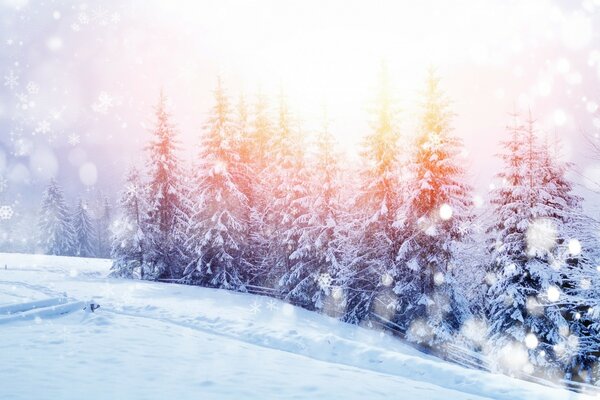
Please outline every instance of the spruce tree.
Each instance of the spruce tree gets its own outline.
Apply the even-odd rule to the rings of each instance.
[[[306,308],[324,310],[335,315],[342,304],[338,293],[334,296],[334,292],[339,289],[343,264],[343,247],[345,236],[343,221],[345,213],[341,203],[341,173],[335,139],[329,130],[325,115],[324,126],[318,135],[316,145],[316,160],[310,168],[310,186],[307,198],[307,207],[302,208],[305,214],[298,216],[297,224],[303,226],[296,248],[290,257],[293,262],[290,270],[282,279],[287,288],[287,299]]]
[[[590,383],[594,382],[594,368],[600,356],[600,342],[598,338],[600,327],[597,323],[598,311],[600,304],[597,300],[600,286],[596,261],[599,259],[598,238],[595,233],[597,223],[584,215],[581,205],[582,199],[573,193],[573,184],[566,176],[572,164],[561,161],[559,151],[560,143],[556,139],[552,145],[546,140],[541,150],[541,163],[539,171],[544,187],[540,193],[545,213],[556,224],[556,247],[554,253],[553,267],[560,271],[562,279],[560,306],[561,312],[568,324],[568,330],[563,328],[559,342],[554,347],[556,357],[564,371],[566,379],[582,381]]]
[[[112,218],[112,208],[109,199],[105,196],[101,196],[96,208],[95,217],[95,229],[96,247],[95,251],[98,257],[105,258],[110,257],[111,247],[111,231],[110,233]]]
[[[391,304],[395,295],[390,291],[396,272],[396,256],[402,242],[400,232],[395,223],[398,210],[402,200],[402,185],[400,179],[399,141],[400,137],[396,121],[397,113],[387,70],[384,64],[381,71],[372,127],[372,132],[365,137],[361,150],[362,166],[359,172],[360,186],[352,207],[355,211],[353,233],[356,251],[350,266],[352,270],[348,283],[346,320],[356,323],[364,319],[374,307],[373,302],[377,299],[375,305],[379,314]]]
[[[155,112],[156,124],[152,132],[152,139],[148,147],[150,158],[148,164],[149,174],[148,193],[147,228],[146,237],[148,241],[148,247],[145,259],[145,264],[148,268],[146,276],[150,279],[176,279],[180,277],[185,255],[183,248],[187,218],[183,169],[176,153],[178,148],[177,133],[167,109],[166,98],[162,91]]]
[[[146,236],[147,228],[146,224],[148,203],[147,187],[142,182],[138,170],[133,166],[127,174],[124,190],[122,190],[118,204],[121,214],[115,225],[115,229],[112,241],[111,255],[113,262],[111,269],[113,276],[146,279],[145,269],[147,269],[144,258],[149,247]]]
[[[88,257],[92,257],[96,255],[95,242],[95,235],[93,223],[88,211],[87,203],[86,205],[81,198],[79,200],[74,208],[74,212],[72,218],[72,223],[74,236],[73,245],[73,253],[75,256]]]
[[[264,261],[268,256],[270,249],[269,242],[272,231],[271,223],[267,221],[267,210],[271,197],[270,185],[272,177],[270,170],[275,164],[270,146],[273,140],[274,126],[267,97],[259,91],[253,109],[251,123],[247,132],[248,136],[244,136],[247,150],[242,156],[242,160],[245,156],[249,157],[246,162],[252,178],[248,192],[248,202],[250,210],[250,230],[247,260],[250,264],[248,268],[248,274],[249,282],[254,285],[273,285],[268,282],[268,267]],[[243,116],[241,109],[238,118],[241,122]]]
[[[67,206],[62,189],[53,178],[44,192],[42,200],[40,217],[38,226],[39,230],[39,243],[46,254],[55,255],[72,255],[74,235],[73,228],[71,224],[70,213]]]
[[[243,150],[240,134],[234,123],[229,101],[219,79],[214,93],[215,102],[204,131],[195,180],[196,190],[192,192],[195,203],[188,231],[187,245],[192,260],[184,272],[184,281],[191,283],[244,291],[244,268],[246,263],[243,257],[247,244],[249,211],[247,191],[249,185],[247,164],[242,163],[241,157]]]
[[[394,289],[400,305],[398,323],[406,328],[412,323],[415,328],[408,331],[410,340],[430,342],[449,340],[469,314],[463,306],[464,301],[457,299],[451,269],[456,259],[457,243],[464,239],[466,231],[472,221],[472,190],[465,180],[462,140],[453,133],[451,124],[453,116],[449,101],[439,86],[440,80],[431,68],[428,74],[414,156],[411,165],[411,177],[407,185],[407,198],[403,205],[399,222],[404,240],[397,255],[399,266],[393,276],[397,282]],[[422,325],[427,326],[423,331]]]
[[[265,200],[261,218],[265,226],[261,245],[264,249],[266,255],[261,264],[261,268],[265,275],[265,285],[282,291],[284,295],[288,293],[290,289],[288,278],[293,269],[294,264],[300,262],[299,258],[291,256],[297,249],[305,224],[301,217],[305,214],[308,200],[307,185],[306,164],[302,137],[297,128],[293,125],[285,96],[282,91],[279,102],[278,124],[272,135],[269,146],[271,156],[268,167],[263,170],[263,181],[265,185],[265,190],[270,194]]]
[[[492,192],[492,203],[495,220],[491,229],[493,240],[491,244],[491,265],[497,281],[489,288],[487,310],[490,323],[489,328],[495,354],[502,354],[509,349],[513,353],[515,344],[528,355],[527,363],[519,368],[531,369],[540,365],[547,371],[551,371],[550,365],[557,366],[555,347],[560,341],[562,333],[569,328],[561,312],[562,284],[560,265],[555,259],[558,227],[564,222],[554,214],[548,206],[551,201],[552,185],[545,175],[541,172],[543,155],[536,136],[535,122],[530,115],[525,125],[518,125],[518,115],[513,115],[515,122],[509,129],[510,138],[502,144],[506,150],[501,155],[505,168],[498,175],[503,184]]]

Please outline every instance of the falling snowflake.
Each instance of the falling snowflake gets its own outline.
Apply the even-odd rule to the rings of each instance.
[[[93,111],[98,113],[105,114],[109,111],[108,110],[114,106],[113,102],[113,98],[106,92],[101,92],[97,100],[92,106]]]
[[[31,95],[35,95],[38,94],[39,90],[39,87],[34,82],[30,81],[27,85],[26,88],[27,92]]]
[[[250,308],[250,312],[253,314],[257,314],[259,313],[261,308],[261,304],[257,301],[256,300],[251,304]]]
[[[45,120],[43,120],[38,123],[35,129],[35,133],[47,134],[48,133],[51,131],[49,122]]]
[[[90,20],[89,16],[85,13],[83,13],[83,12],[79,14],[78,19],[79,23],[83,25],[87,25],[90,21]]]
[[[7,220],[11,219],[14,213],[14,212],[11,206],[7,205],[3,205],[5,206],[0,206],[0,220]]]
[[[109,11],[104,8],[100,7],[93,10],[92,11],[92,19],[96,21],[99,24],[103,26],[107,24],[108,18],[108,12]]]
[[[331,276],[327,273],[322,273],[318,278],[318,284],[321,289],[324,290],[328,289],[331,286],[332,280]]]
[[[278,308],[278,304],[277,303],[274,299],[270,299],[267,303],[266,306],[270,311],[274,311]]]
[[[1,176],[0,177],[0,193],[4,192],[8,187],[8,183],[7,179]]]
[[[68,143],[73,146],[75,146],[79,144],[80,142],[80,137],[78,134],[72,133],[74,134],[69,135],[68,139]]]
[[[15,87],[19,85],[19,76],[15,74],[13,70],[10,70],[8,74],[4,76],[4,86],[6,86],[10,89],[14,89]]]

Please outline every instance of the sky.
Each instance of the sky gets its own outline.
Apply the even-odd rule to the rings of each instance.
[[[592,190],[600,190],[600,166],[591,153],[586,138],[600,132],[599,98],[600,60],[600,1],[502,0],[422,1],[292,1],[288,0],[222,1],[98,1],[0,0],[0,205],[30,213],[39,202],[42,189],[50,177],[56,177],[70,195],[96,196],[101,191],[114,199],[127,166],[142,163],[152,121],[153,108],[162,87],[181,135],[182,151],[187,158],[193,157],[211,102],[217,76],[221,76],[234,103],[241,94],[252,104],[258,91],[274,98],[282,87],[294,112],[307,134],[319,128],[323,107],[327,107],[330,128],[347,154],[355,155],[362,136],[369,132],[369,113],[380,63],[386,62],[395,89],[401,134],[413,135],[425,73],[431,65],[436,68],[455,111],[454,130],[464,139],[469,155],[470,178],[478,193],[485,195],[500,165],[496,157],[511,111],[530,112],[538,119],[540,134],[560,138],[562,157],[575,163],[572,175],[591,206],[597,203]]]

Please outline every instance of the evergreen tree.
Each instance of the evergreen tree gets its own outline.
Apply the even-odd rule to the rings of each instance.
[[[566,379],[577,380],[592,383],[600,377],[594,378],[594,368],[600,356],[600,324],[596,323],[598,314],[596,310],[600,304],[597,300],[600,287],[596,260],[598,260],[598,238],[595,232],[597,228],[596,223],[584,215],[581,205],[581,198],[573,194],[573,185],[566,176],[572,164],[560,161],[559,146],[558,140],[551,146],[546,139],[542,149],[540,171],[545,190],[540,191],[546,215],[556,224],[556,245],[553,266],[560,271],[562,279],[560,306],[562,314],[567,321],[569,329],[563,328],[558,344],[554,346],[556,357],[564,370]]]
[[[289,272],[283,276],[282,280],[288,289],[286,299],[305,308],[323,310],[335,315],[342,302],[338,292],[340,287],[344,238],[343,221],[345,214],[340,198],[341,172],[335,147],[335,139],[329,130],[326,118],[323,128],[317,137],[316,150],[316,161],[311,169],[311,189],[308,194],[307,207],[303,207],[305,214],[298,216],[297,223],[303,227],[294,252],[290,255],[290,259],[297,262],[293,263]]]
[[[42,200],[40,217],[38,226],[39,228],[39,242],[46,254],[55,255],[73,255],[73,246],[74,234],[70,219],[70,213],[67,206],[62,189],[53,178],[44,192]]]
[[[170,120],[170,115],[167,110],[166,99],[162,91],[155,112],[156,124],[152,133],[153,139],[148,147],[150,158],[148,165],[150,178],[148,192],[147,228],[146,237],[148,241],[148,247],[145,259],[147,278],[156,279],[166,278],[175,279],[181,276],[181,269],[186,256],[183,250],[187,220],[183,171],[177,156],[177,132]]]
[[[73,247],[74,255],[84,257],[92,257],[96,255],[95,246],[94,247],[95,240],[93,223],[88,211],[87,203],[86,205],[81,198],[76,205],[72,218],[73,233],[74,233]]]
[[[562,282],[559,265],[555,259],[557,228],[563,222],[548,205],[558,200],[552,190],[553,185],[546,175],[541,173],[543,154],[537,142],[534,120],[530,116],[523,127],[518,124],[518,116],[514,114],[515,122],[510,128],[510,139],[503,143],[505,150],[501,157],[504,162],[504,170],[497,175],[504,183],[492,193],[493,212],[496,217],[491,231],[495,237],[491,247],[492,270],[496,275],[496,282],[489,288],[487,308],[492,342],[496,352],[501,354],[508,349],[514,354],[516,343],[523,352],[528,351],[530,366],[545,366],[546,371],[551,371],[550,365],[556,365],[555,345],[560,342],[562,334],[568,328],[559,304]]]
[[[184,280],[191,283],[240,290],[244,290],[244,267],[246,263],[243,257],[247,244],[249,211],[247,191],[249,179],[247,165],[240,160],[243,149],[240,134],[246,133],[237,130],[233,119],[229,101],[219,79],[215,93],[215,103],[205,129],[199,156],[200,162],[197,169],[196,184],[197,192],[193,192],[195,203],[189,227],[187,244],[192,260],[184,272]]]
[[[396,268],[396,256],[402,242],[399,230],[395,224],[398,210],[402,200],[402,186],[399,178],[400,174],[398,141],[400,137],[396,124],[396,113],[387,70],[384,64],[381,72],[375,111],[375,119],[372,132],[365,137],[361,154],[363,163],[360,173],[360,186],[358,195],[354,200],[353,208],[356,212],[353,230],[356,249],[355,258],[349,266],[352,270],[349,285],[350,289],[347,295],[347,311],[346,320],[355,323],[364,319],[373,307],[376,298],[375,311],[384,312],[395,297],[390,288]]]
[[[111,256],[113,260],[111,269],[112,275],[120,277],[146,279],[145,271],[146,267],[144,258],[145,252],[149,247],[146,237],[147,227],[146,228],[148,202],[147,188],[142,182],[138,170],[133,166],[128,173],[125,184],[118,203],[121,214],[116,224],[112,242]]]
[[[105,258],[110,257],[111,249],[111,233],[110,231],[112,219],[111,221],[112,209],[109,199],[105,196],[101,196],[101,200],[97,205],[95,214],[95,223],[96,227],[95,229],[96,247],[95,251],[98,257]]]
[[[254,116],[252,126],[250,132],[250,142],[251,144],[249,153],[254,161],[256,172],[262,172],[269,162],[269,156],[270,146],[274,133],[274,129],[269,111],[268,99],[263,93],[259,92],[257,96],[254,111]]]
[[[463,149],[462,140],[453,134],[451,124],[453,116],[448,99],[439,87],[439,79],[431,69],[428,75],[415,153],[411,165],[412,172],[407,189],[408,196],[403,206],[399,223],[405,239],[400,247],[397,258],[399,265],[393,276],[396,281],[394,291],[398,296],[398,301],[400,305],[398,323],[406,327],[412,322],[415,329],[409,330],[409,339],[430,342],[450,339],[468,315],[465,302],[457,298],[452,280],[451,268],[456,259],[457,245],[465,236],[472,220],[472,189],[465,181],[465,172],[462,165],[461,153]]]
[[[261,264],[261,268],[265,273],[266,284],[271,287],[278,288],[285,294],[290,290],[288,278],[294,264],[301,261],[296,257],[291,256],[297,250],[299,240],[305,225],[301,217],[305,214],[308,200],[307,185],[307,175],[303,147],[303,139],[298,131],[292,124],[291,117],[285,97],[281,92],[279,103],[279,116],[277,129],[273,133],[269,146],[271,157],[269,167],[263,170],[263,181],[266,185],[264,189],[270,193],[265,202],[261,218],[265,226],[260,244],[266,255]]]
[[[248,158],[246,164],[252,177],[248,192],[248,203],[250,210],[250,227],[249,244],[247,248],[248,253],[246,258],[249,262],[249,281],[254,285],[261,285],[266,284],[268,268],[263,261],[269,256],[269,239],[272,233],[272,226],[267,220],[267,208],[271,198],[270,186],[272,176],[269,170],[274,164],[272,152],[270,148],[274,132],[274,128],[267,99],[263,93],[259,93],[256,98],[256,102],[254,106],[252,122],[245,141],[247,151],[242,156],[243,161],[245,154]],[[238,119],[242,120],[243,114],[240,110]]]

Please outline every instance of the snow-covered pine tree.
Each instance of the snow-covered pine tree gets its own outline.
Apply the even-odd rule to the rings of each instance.
[[[550,366],[557,366],[554,346],[561,341],[561,332],[568,328],[559,304],[562,283],[559,265],[555,261],[557,227],[563,222],[554,216],[548,207],[551,185],[540,171],[543,156],[536,138],[535,122],[530,115],[524,126],[519,125],[516,113],[514,123],[509,129],[510,138],[502,144],[506,151],[500,155],[504,163],[503,169],[497,176],[504,183],[492,192],[492,203],[495,220],[490,230],[492,234],[491,253],[491,272],[495,273],[495,280],[488,292],[487,312],[493,353],[498,357],[498,368],[532,372],[536,366],[543,366],[546,372],[557,371]],[[515,352],[529,355],[528,359],[517,365],[507,359],[516,357]]]
[[[63,190],[54,179],[51,179],[49,184],[44,192],[42,200],[40,217],[38,226],[39,230],[39,243],[46,254],[55,255],[73,255],[73,243],[74,235],[73,228],[71,224],[70,213],[64,198]]]
[[[262,222],[260,218],[260,211],[264,201],[264,186],[261,181],[262,176],[260,172],[264,167],[265,155],[261,146],[263,133],[270,123],[266,114],[266,102],[257,107],[257,112],[254,124],[251,123],[249,110],[243,94],[239,99],[234,119],[234,124],[236,133],[240,167],[244,171],[245,179],[241,183],[240,190],[247,197],[247,215],[244,219],[248,223],[242,258],[244,277],[245,283],[254,284],[260,279],[258,267],[262,256],[260,241],[256,239],[260,232]]]
[[[308,205],[307,176],[303,140],[298,130],[293,126],[286,99],[282,90],[279,101],[279,113],[278,126],[274,130],[269,145],[270,158],[268,166],[263,172],[263,182],[266,190],[270,195],[266,197],[261,218],[264,224],[261,247],[263,247],[266,255],[261,264],[260,268],[265,274],[265,284],[269,287],[276,288],[286,294],[290,289],[288,278],[295,264],[302,261],[297,257],[291,257],[298,247],[298,242],[303,232],[305,224],[301,217],[306,214],[306,209]]]
[[[401,234],[395,224],[398,209],[402,201],[402,184],[400,180],[399,151],[398,145],[400,137],[396,122],[397,114],[392,96],[392,90],[386,66],[382,64],[371,132],[366,136],[362,145],[362,164],[360,174],[360,186],[352,207],[355,211],[352,241],[355,243],[356,255],[349,267],[352,271],[348,277],[347,310],[344,320],[357,323],[365,318],[373,308],[380,314],[387,314],[388,306],[392,303],[395,296],[391,291],[391,286],[396,275],[396,256],[402,242]]]
[[[241,156],[243,149],[240,134],[237,130],[233,118],[229,100],[219,79],[214,93],[215,101],[202,138],[201,147],[195,180],[195,189],[192,193],[195,202],[187,235],[187,245],[191,260],[184,273],[183,281],[190,283],[237,290],[244,290],[244,268],[246,263],[243,257],[248,241],[248,231],[249,209],[247,191],[249,178],[247,164],[242,163]]]
[[[600,302],[600,280],[598,276],[597,263],[600,254],[597,234],[598,224],[584,215],[581,205],[582,199],[573,193],[573,184],[566,176],[572,164],[561,161],[560,144],[556,138],[550,146],[547,139],[543,145],[539,172],[544,184],[544,190],[540,192],[546,215],[556,223],[556,247],[554,253],[554,267],[559,269],[562,277],[561,297],[559,301],[561,312],[569,324],[569,330],[563,329],[560,341],[554,347],[555,355],[565,372],[565,378],[592,383],[596,382],[600,377],[594,368],[600,357],[600,325],[598,321]]]
[[[144,262],[145,250],[149,248],[146,238],[146,225],[148,201],[147,186],[142,183],[138,170],[133,166],[129,171],[126,178],[125,187],[122,191],[118,204],[120,211],[120,216],[115,225],[112,243],[111,255],[113,262],[111,269],[111,274],[118,277],[146,279],[145,271],[146,267]]]
[[[600,296],[600,274],[597,266],[600,259],[598,238],[597,233],[600,228],[600,224],[588,217],[581,214],[572,222],[569,234],[570,239],[564,243],[566,263],[561,269],[563,276],[563,292],[560,299],[563,314],[568,321],[569,330],[563,329],[563,334],[559,342],[555,347],[556,356],[563,368],[565,379],[591,383],[596,385],[600,384],[600,371],[597,366],[600,359]]]
[[[102,196],[101,199],[97,205],[95,215],[95,228],[96,248],[95,252],[98,257],[105,258],[110,257],[111,247],[111,236],[110,227],[112,220],[112,208],[109,200],[107,196]]]
[[[74,211],[71,220],[74,234],[73,245],[73,253],[75,256],[86,257],[93,257],[96,255],[95,242],[95,233],[93,223],[88,211],[88,205],[80,198],[74,208]]]
[[[431,68],[428,73],[414,155],[411,164],[411,173],[407,185],[407,197],[401,209],[399,224],[402,230],[404,239],[397,256],[399,267],[394,277],[396,281],[394,291],[398,297],[399,307],[397,321],[401,326],[414,328],[407,331],[410,340],[430,343],[449,340],[468,316],[468,309],[464,300],[457,298],[450,271],[456,259],[457,243],[463,240],[473,219],[472,208],[472,190],[465,177],[462,140],[453,133],[451,124],[453,116],[448,99],[440,87],[440,79]]]
[[[286,299],[309,309],[323,310],[331,315],[337,315],[344,304],[340,291],[343,265],[343,246],[348,233],[343,231],[346,212],[342,207],[341,190],[341,180],[340,155],[336,150],[336,142],[328,127],[327,117],[325,113],[324,124],[316,139],[316,159],[310,169],[310,190],[308,194],[308,207],[303,207],[305,214],[298,217],[298,224],[303,227],[296,249],[290,256],[291,260],[296,261],[288,274],[284,275],[284,281],[288,289]]]
[[[256,102],[254,108],[253,122],[249,133],[251,146],[249,152],[254,162],[256,172],[262,172],[269,162],[269,155],[270,145],[272,140],[274,127],[270,117],[268,99],[264,93],[259,92],[256,97]]]
[[[185,255],[184,251],[185,231],[188,221],[185,199],[185,187],[183,179],[183,169],[176,153],[178,148],[177,133],[176,129],[170,120],[170,115],[167,109],[166,98],[161,90],[158,104],[155,111],[156,124],[152,132],[152,139],[148,147],[150,158],[148,163],[149,173],[148,194],[147,227],[146,236],[148,243],[145,260],[145,275],[150,279],[159,279],[164,278],[175,279],[180,277],[184,265]]]
[[[271,195],[268,185],[272,177],[269,168],[274,165],[273,156],[270,148],[274,131],[274,127],[271,117],[269,104],[264,93],[259,92],[256,97],[256,101],[253,108],[252,118],[247,145],[249,159],[247,163],[251,172],[252,179],[250,183],[248,201],[250,212],[250,230],[247,260],[249,261],[248,272],[249,282],[253,285],[262,285],[267,284],[267,276],[268,268],[264,261],[269,253],[269,242],[272,231],[270,225],[266,220],[266,211]],[[242,116],[240,111],[239,120]]]

